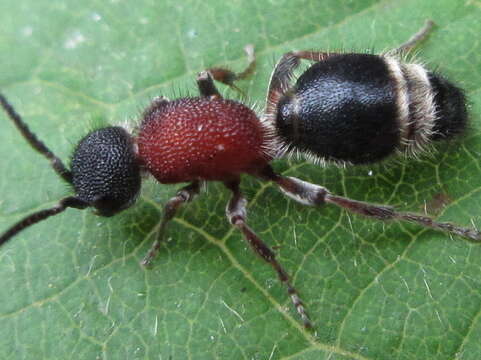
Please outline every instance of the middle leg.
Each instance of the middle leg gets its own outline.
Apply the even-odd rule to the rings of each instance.
[[[285,284],[293,304],[300,316],[306,329],[313,327],[304,307],[303,303],[299,296],[297,291],[291,283],[287,273],[276,259],[275,254],[255,233],[246,223],[247,217],[247,213],[246,209],[247,201],[243,196],[239,188],[239,180],[224,183],[232,191],[233,195],[226,209],[226,214],[231,224],[241,231],[243,235],[255,253],[272,266],[276,271],[281,282]]]
[[[196,80],[200,95],[203,97],[216,98],[221,98],[221,96],[213,81],[211,74],[207,71],[203,71],[198,74],[198,75]]]
[[[248,61],[248,65],[242,72],[236,73],[230,70],[225,68],[217,67],[210,68],[206,70],[210,73],[214,80],[218,81],[236,90],[242,94],[243,93],[235,84],[236,81],[248,78],[254,73],[256,65],[256,60],[254,50],[254,46],[251,44],[247,44],[244,48]]]

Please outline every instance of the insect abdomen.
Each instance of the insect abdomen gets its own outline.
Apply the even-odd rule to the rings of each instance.
[[[451,138],[461,133],[465,130],[467,122],[467,118],[466,99],[464,95],[464,91],[445,79],[440,75],[435,73],[429,72],[428,77],[433,90],[436,109],[436,120],[433,130],[432,139],[434,140]]]
[[[466,121],[466,112],[463,92],[441,77],[425,70],[420,64],[403,64],[393,57],[367,54],[334,54],[311,66],[305,73],[300,76],[292,90],[287,92],[279,101],[276,122],[277,133],[288,145],[288,150],[296,149],[324,160],[331,160],[356,164],[371,163],[381,160],[401,149],[411,152],[422,148],[431,141],[454,136],[464,129]]]

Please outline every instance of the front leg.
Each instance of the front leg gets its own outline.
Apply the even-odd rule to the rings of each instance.
[[[165,232],[167,224],[173,219],[181,205],[185,203],[189,202],[199,193],[200,185],[200,181],[195,181],[189,185],[179,190],[175,196],[168,200],[164,207],[162,220],[158,231],[156,239],[148,252],[144,258],[140,263],[144,266],[149,266],[151,262],[159,252],[160,246],[165,237]]]

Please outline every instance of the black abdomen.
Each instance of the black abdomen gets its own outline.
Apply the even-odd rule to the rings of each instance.
[[[392,154],[397,150],[404,150],[410,153],[423,149],[428,142],[455,137],[465,129],[467,120],[466,102],[463,91],[439,75],[428,71],[418,64],[403,64],[393,57],[365,54],[332,54],[322,61],[316,63],[300,76],[293,88],[285,93],[278,102],[276,118],[276,130],[289,150],[296,150],[313,155],[321,159],[360,164],[376,162]]]
[[[396,93],[395,85],[386,63],[382,57],[368,54],[343,54],[330,56],[326,60],[313,64],[298,80],[293,90],[285,95],[279,102],[277,117],[277,128],[281,137],[294,148],[312,153],[327,160],[347,161],[356,164],[375,162],[393,153],[400,144],[400,128],[397,122]]]

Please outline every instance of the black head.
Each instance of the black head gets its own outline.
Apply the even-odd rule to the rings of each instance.
[[[37,223],[62,212],[68,208],[84,209],[90,207],[95,208],[98,215],[103,216],[111,216],[131,206],[137,198],[141,186],[140,166],[136,154],[135,145],[133,139],[122,127],[108,127],[91,132],[80,141],[72,156],[71,170],[67,169],[62,162],[30,129],[6,98],[0,92],[0,105],[25,139],[33,149],[48,159],[54,171],[64,180],[73,186],[76,194],[62,199],[53,207],[35,212],[23,218],[0,235],[0,246],[6,242],[21,231]]]
[[[140,166],[136,154],[134,141],[128,133],[120,127],[113,126],[93,131],[83,138],[78,144],[72,157],[71,170],[67,169],[60,159],[33,133],[5,97],[0,92],[0,105],[21,134],[34,150],[46,157],[50,162],[53,170],[64,180],[73,186],[75,190],[75,195],[61,199],[58,204],[48,209],[40,210],[23,218],[0,235],[0,246],[24,229],[59,213],[68,208],[83,209],[93,206],[99,216],[112,216],[129,207],[134,203],[140,189]]]
[[[72,157],[71,165],[72,181],[77,198],[95,208],[99,216],[111,216],[131,206],[137,198],[141,184],[140,170],[132,138],[122,127],[106,127],[90,133],[80,141]]]

